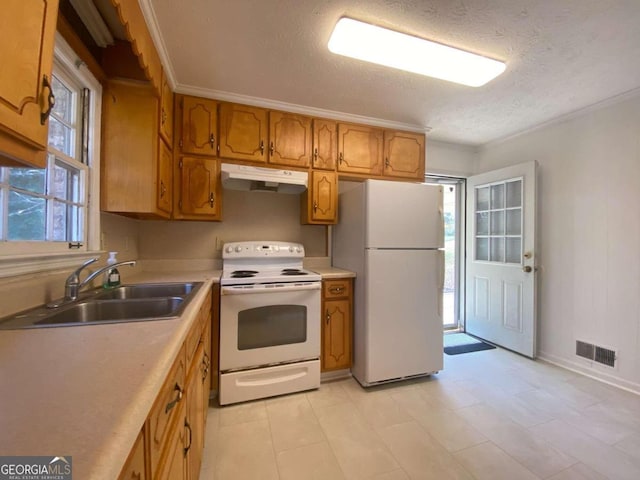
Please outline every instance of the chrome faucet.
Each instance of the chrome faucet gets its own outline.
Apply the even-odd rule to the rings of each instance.
[[[72,273],[68,277],[65,282],[65,293],[64,298],[57,302],[47,304],[47,308],[55,308],[77,300],[80,290],[83,288],[99,275],[112,268],[127,265],[136,266],[136,260],[118,262],[113,264],[107,265],[91,273],[84,281],[80,281],[80,274],[83,269],[99,260],[97,257],[88,260],[84,263]]]

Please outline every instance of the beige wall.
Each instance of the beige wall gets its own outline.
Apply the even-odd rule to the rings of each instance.
[[[215,247],[225,242],[251,240],[270,240],[298,242],[304,244],[306,256],[326,256],[326,226],[300,225],[300,196],[262,192],[246,192],[230,190],[224,190],[223,211],[223,222],[153,221],[140,221],[139,226],[139,250],[141,259],[221,259],[221,251]]]
[[[477,154],[476,147],[454,144],[427,139],[426,156],[426,170],[427,174],[433,174],[446,175],[460,177],[466,177],[473,174],[475,167],[475,161]]]

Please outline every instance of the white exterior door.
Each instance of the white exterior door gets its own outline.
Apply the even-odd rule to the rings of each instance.
[[[528,162],[474,176],[468,179],[467,213],[466,298],[466,332],[531,358],[536,355],[536,301],[535,262],[536,256],[535,233],[535,192],[536,162]]]

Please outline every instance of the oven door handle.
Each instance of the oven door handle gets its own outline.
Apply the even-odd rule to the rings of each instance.
[[[321,282],[313,282],[307,284],[276,287],[269,287],[261,285],[253,286],[249,288],[245,287],[235,287],[233,286],[221,287],[221,295],[241,295],[248,294],[269,293],[292,292],[311,290],[321,290]]]

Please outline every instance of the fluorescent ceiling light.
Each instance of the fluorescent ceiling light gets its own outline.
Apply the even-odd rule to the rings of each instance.
[[[454,48],[348,18],[342,18],[337,22],[328,44],[329,50],[334,53],[382,65],[470,86],[477,87],[483,85],[503,72],[505,68],[505,63]]]

